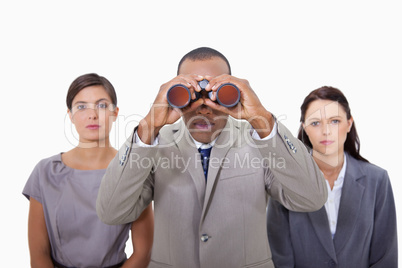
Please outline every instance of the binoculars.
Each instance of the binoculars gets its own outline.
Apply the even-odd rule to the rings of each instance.
[[[190,104],[190,102],[194,102],[200,98],[209,82],[209,81],[205,79],[198,82],[201,89],[200,93],[194,90],[196,97],[193,101],[191,98],[191,93],[188,87],[181,84],[178,84],[171,86],[167,93],[167,98],[168,102],[172,107],[177,108],[183,108]],[[231,83],[225,83],[218,88],[216,92],[216,101],[221,105],[225,107],[231,107],[236,106],[240,99],[240,91],[237,86]],[[212,91],[208,92],[208,98],[211,99]]]

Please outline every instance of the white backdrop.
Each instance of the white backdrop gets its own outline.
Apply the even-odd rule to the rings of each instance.
[[[402,188],[400,165],[399,133],[402,129],[400,122],[400,100],[397,94],[401,89],[402,43],[401,34],[402,18],[398,1],[286,1],[45,1],[15,1],[0,2],[0,69],[2,101],[0,108],[3,119],[0,136],[2,156],[0,175],[2,181],[0,237],[2,262],[12,262],[14,267],[29,267],[29,254],[27,240],[27,219],[29,202],[20,194],[33,168],[40,159],[71,149],[76,142],[74,133],[66,115],[65,96],[70,83],[81,74],[95,72],[108,78],[117,90],[120,116],[113,131],[112,140],[114,146],[119,147],[141,117],[145,116],[161,84],[174,77],[178,62],[185,53],[200,46],[209,46],[222,52],[231,62],[233,75],[248,79],[267,109],[278,116],[295,134],[299,124],[299,108],[305,96],[312,90],[324,85],[334,86],[342,90],[348,98],[361,140],[361,154],[374,163],[388,170],[394,191],[398,213],[399,233],[402,233],[401,224],[402,197],[398,195]]]

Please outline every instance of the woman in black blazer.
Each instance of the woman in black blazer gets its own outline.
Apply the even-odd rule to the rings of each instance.
[[[335,88],[325,86],[311,92],[305,99],[301,107],[301,124],[298,136],[311,151],[313,157],[326,179],[328,190],[328,198],[326,204],[319,211],[308,213],[291,212],[275,201],[271,200],[268,209],[268,234],[274,263],[276,268],[289,267],[301,267],[312,268],[335,267],[344,268],[377,267],[392,268],[397,267],[398,258],[397,241],[397,230],[395,206],[390,180],[386,171],[370,163],[359,154],[360,143],[348,102],[342,92]]]

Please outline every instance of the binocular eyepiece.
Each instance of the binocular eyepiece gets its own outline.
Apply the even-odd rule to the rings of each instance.
[[[191,93],[188,87],[181,84],[174,85],[168,90],[167,94],[167,98],[168,102],[172,107],[177,108],[183,108],[190,104],[190,102],[194,102],[200,98],[209,82],[208,80],[204,79],[204,80],[197,82],[201,88],[200,92],[195,91],[196,98],[193,101],[191,98]],[[231,83],[225,83],[218,88],[216,92],[216,101],[221,105],[225,107],[231,107],[236,106],[240,99],[240,91],[237,86]],[[208,98],[211,99],[212,91],[208,92]]]

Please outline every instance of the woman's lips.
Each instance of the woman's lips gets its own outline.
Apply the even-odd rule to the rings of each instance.
[[[96,130],[100,128],[100,125],[89,125],[85,127],[89,129],[92,130]]]
[[[334,143],[334,141],[324,140],[322,141],[320,141],[320,143],[327,146],[328,145],[332,145],[330,144]]]

